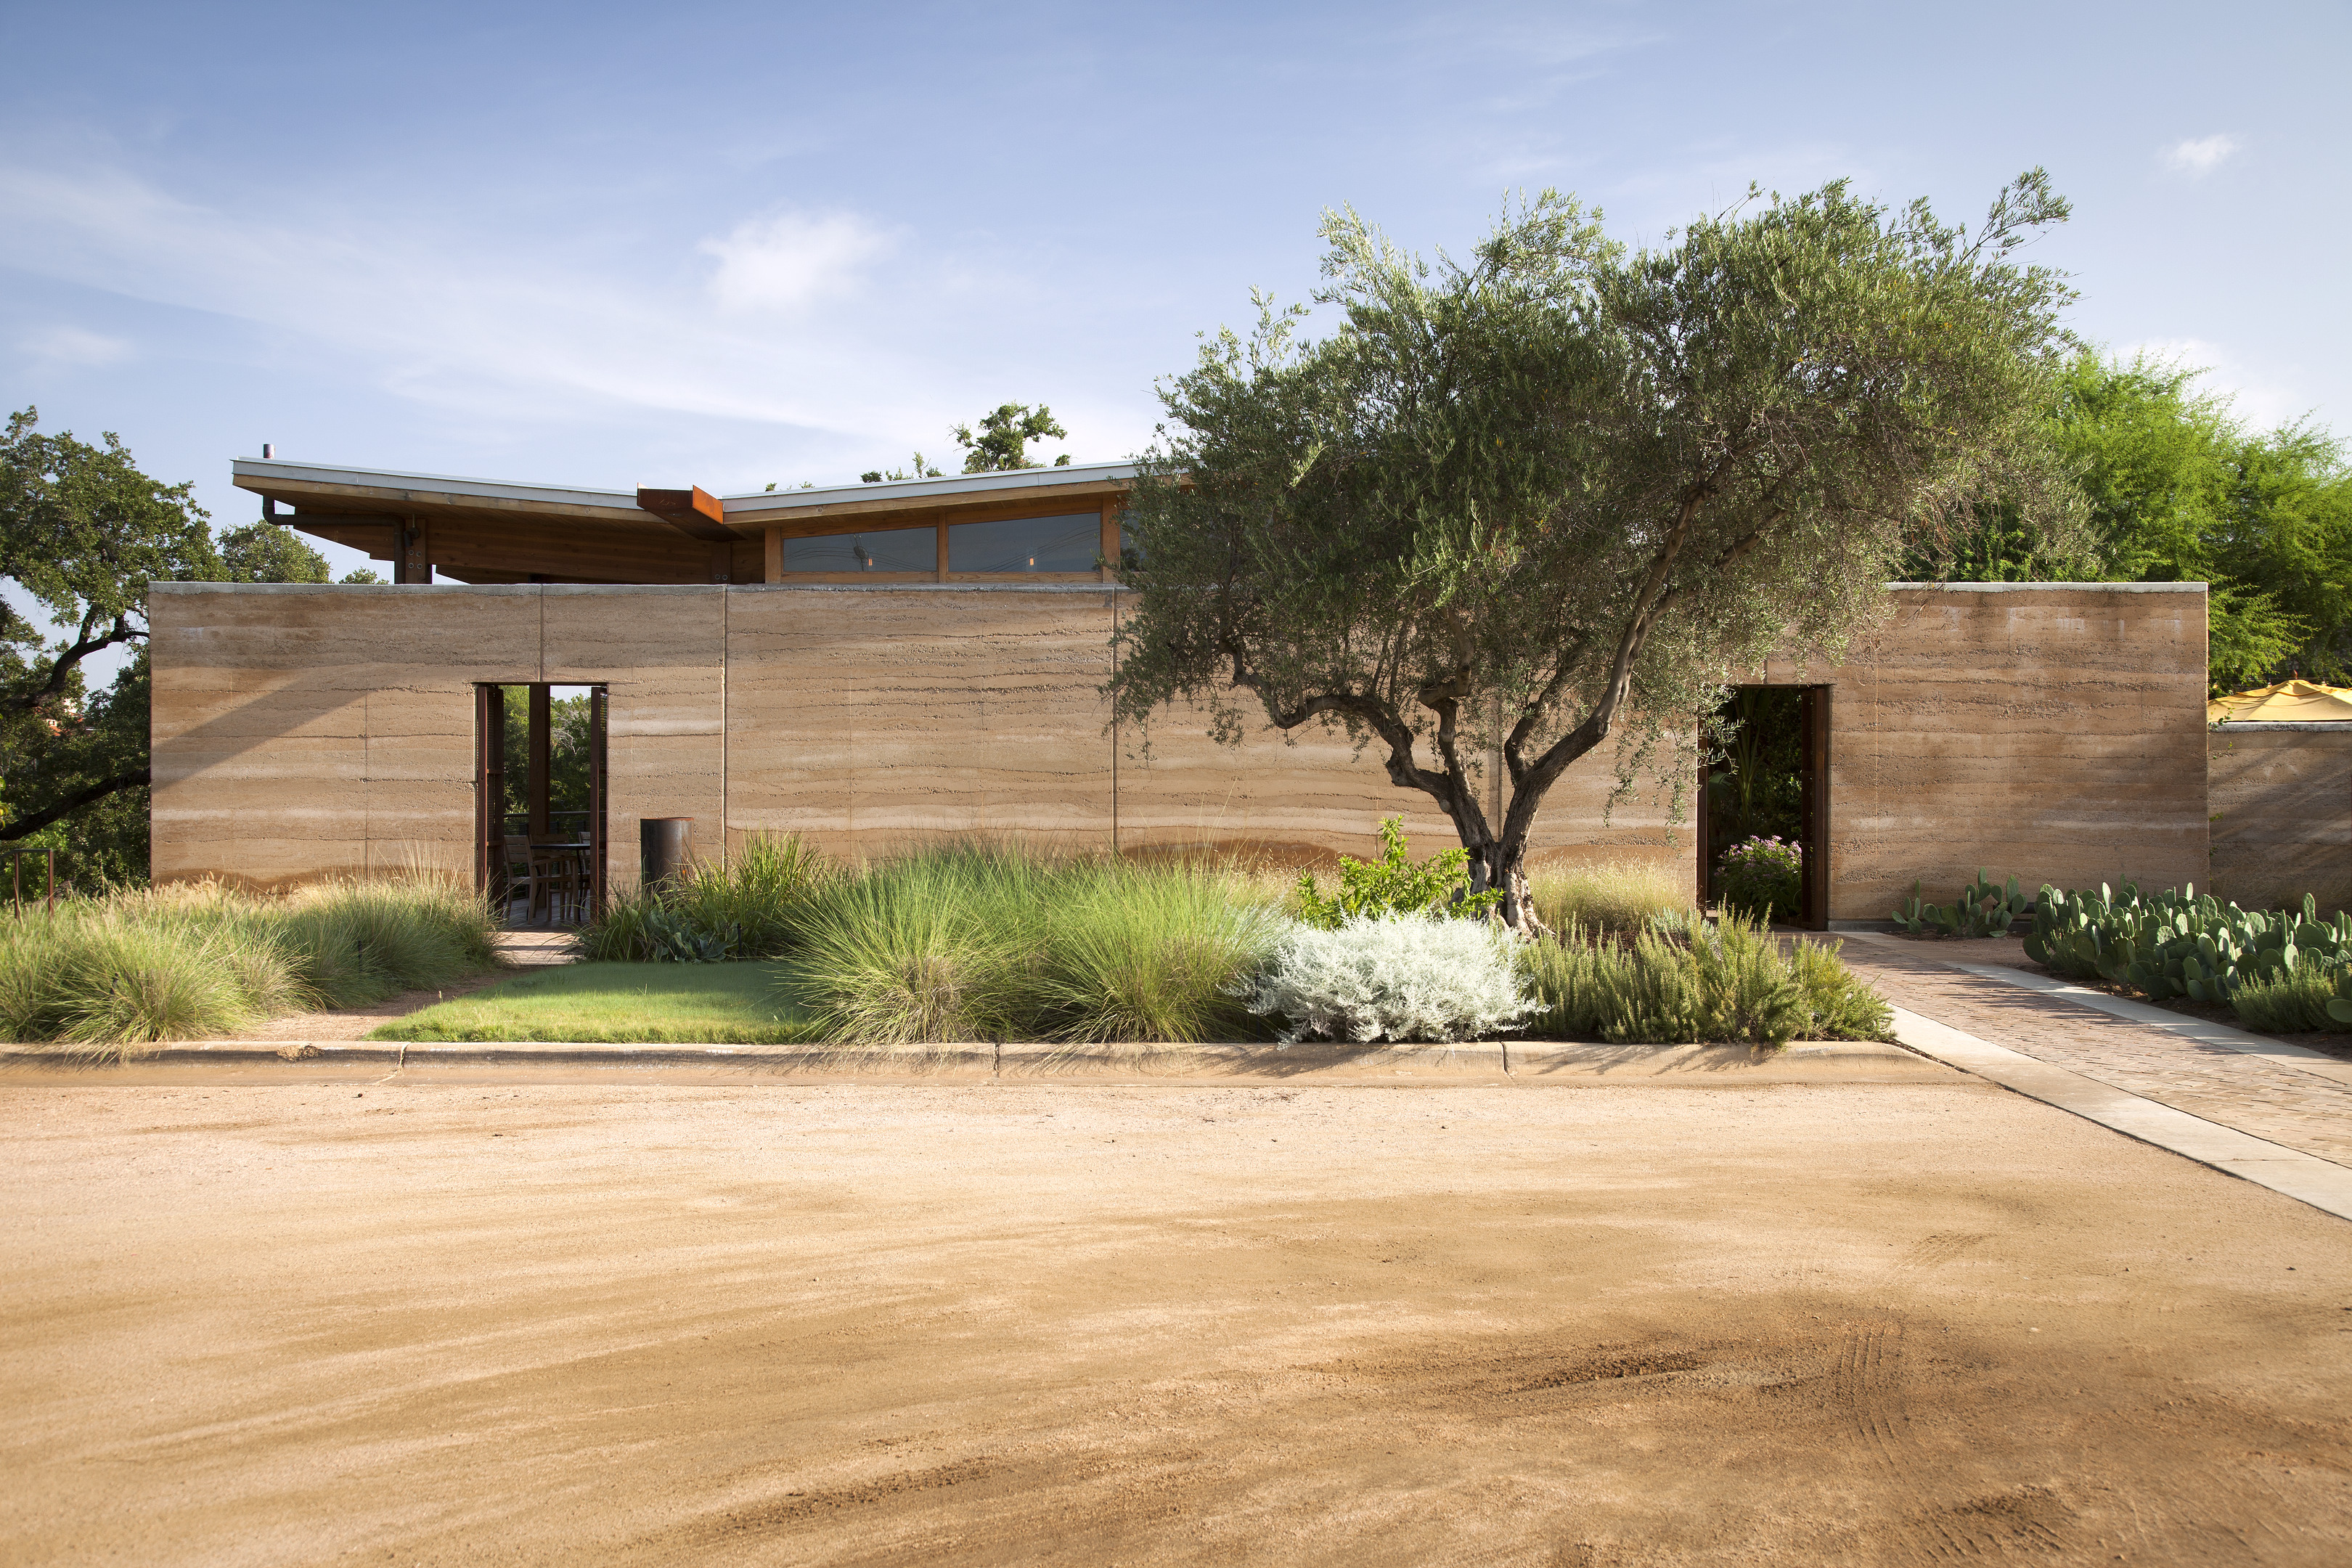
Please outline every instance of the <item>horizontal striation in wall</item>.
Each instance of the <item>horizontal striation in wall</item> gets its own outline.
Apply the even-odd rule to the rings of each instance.
[[[1239,747],[1214,745],[1202,713],[1171,713],[1111,732],[1103,695],[1118,595],[1097,589],[158,585],[153,594],[156,875],[221,875],[269,883],[404,863],[471,864],[474,683],[605,684],[611,696],[608,760],[614,885],[634,878],[637,817],[689,816],[705,852],[754,832],[797,832],[834,854],[871,854],[942,833],[984,831],[1083,849],[1236,853],[1293,862],[1373,852],[1380,818],[1402,814],[1421,850],[1451,844],[1452,829],[1427,797],[1390,784],[1380,751],[1310,724],[1287,738],[1258,724]],[[2097,585],[2035,593],[1902,589],[1886,622],[1836,666],[1771,665],[1764,679],[1832,686],[1834,916],[1878,919],[1917,877],[1947,895],[1979,867],[2029,880],[2202,880],[2206,867],[2202,594],[2134,594]],[[1612,743],[1566,773],[1540,814],[1530,858],[1541,866],[1639,858],[1692,873],[1696,858],[1655,776],[1621,795]]]
[[[1832,687],[1832,918],[1882,921],[1918,879],[1930,898],[1942,902],[1982,868],[1992,877],[2076,887],[2128,876],[2152,887],[2202,881],[2209,867],[2204,776],[2205,599],[2202,591],[2139,593],[2131,585],[1963,585],[1895,590],[1888,619],[1859,640],[1843,663],[1800,674],[1793,665],[1775,664],[1770,678]]]
[[[2248,908],[2293,906],[2308,891],[2327,912],[2352,907],[2352,724],[2336,726],[2231,723],[2208,732],[2208,786],[2211,820],[2211,891]]]

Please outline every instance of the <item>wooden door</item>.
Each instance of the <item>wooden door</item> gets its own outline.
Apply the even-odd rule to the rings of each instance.
[[[589,840],[589,919],[598,919],[604,910],[607,889],[609,833],[606,819],[606,733],[609,702],[605,686],[591,687],[589,698],[588,835]]]
[[[504,721],[503,688],[496,685],[478,685],[475,719],[477,734],[476,780],[475,889],[479,895],[494,900],[502,892],[506,864],[504,839]]]

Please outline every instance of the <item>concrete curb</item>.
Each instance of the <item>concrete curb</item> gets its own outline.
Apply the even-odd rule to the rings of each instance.
[[[1995,1045],[1899,1007],[1894,1009],[1896,1035],[1903,1044],[1929,1057],[2138,1140],[2281,1193],[2341,1218],[2352,1219],[2352,1169],[2234,1130],[2113,1087],[2054,1064]]]
[[[129,1057],[124,1067],[303,1067],[398,1071],[436,1068],[703,1068],[832,1079],[962,1079],[1006,1083],[1076,1080],[1177,1083],[1297,1080],[1384,1084],[1435,1082],[1573,1086],[1738,1087],[1786,1084],[1948,1082],[1954,1074],[1910,1051],[1875,1042],[1800,1042],[1765,1057],[1739,1046],[1630,1047],[1592,1043],[1486,1042],[1442,1047],[1178,1045],[1117,1047],[981,1043],[865,1050],[822,1047],[735,1045],[623,1045],[584,1042],[207,1041],[169,1043]],[[0,1047],[0,1068],[105,1072],[114,1066],[82,1053],[40,1046]]]

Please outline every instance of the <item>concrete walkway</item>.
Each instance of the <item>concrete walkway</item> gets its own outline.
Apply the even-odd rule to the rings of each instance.
[[[2352,1218],[2352,1066],[2327,1055],[2003,965],[1968,963],[1969,944],[1916,943],[1871,933],[1849,932],[1843,956],[1898,1009],[1906,1043],[2048,1102]]]

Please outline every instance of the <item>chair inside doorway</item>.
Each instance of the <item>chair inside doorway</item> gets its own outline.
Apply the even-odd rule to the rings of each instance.
[[[605,819],[606,690],[602,686],[485,685],[477,686],[476,884],[509,929],[565,929],[586,923],[604,906],[607,841]]]
[[[1719,908],[1719,886],[1726,852],[1752,838],[1771,837],[1798,845],[1802,858],[1799,907],[1789,923],[1812,930],[1827,929],[1830,880],[1830,722],[1832,689],[1826,686],[1738,686],[1715,715],[1710,738],[1711,757],[1703,764],[1696,814],[1698,885],[1707,908]]]

